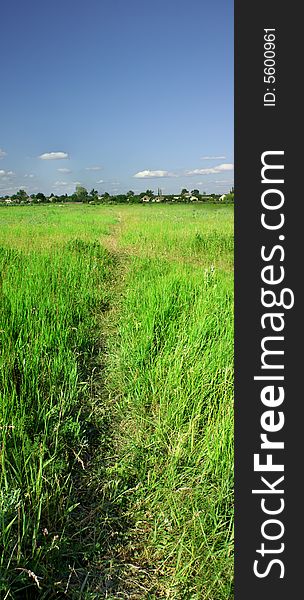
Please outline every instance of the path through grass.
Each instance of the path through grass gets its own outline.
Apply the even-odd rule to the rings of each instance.
[[[13,207],[2,209],[0,234],[1,290],[0,300],[1,360],[1,517],[3,550],[1,556],[2,598],[51,598],[60,595],[71,598],[156,598],[221,600],[232,598],[232,430],[232,379],[233,322],[232,303],[233,227],[231,207],[199,206],[108,206],[62,206]]]

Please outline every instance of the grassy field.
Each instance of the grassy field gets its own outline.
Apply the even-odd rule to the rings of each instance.
[[[0,368],[1,401],[0,410],[1,485],[0,598],[100,598],[222,600],[232,598],[233,515],[233,207],[202,205],[102,206],[66,205],[62,206],[4,207],[0,212]]]

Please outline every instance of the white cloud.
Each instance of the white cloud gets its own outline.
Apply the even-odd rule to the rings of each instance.
[[[189,176],[198,175],[207,175],[217,173],[217,171],[213,168],[207,168],[205,169],[195,169],[190,171],[186,171],[185,175]]]
[[[219,160],[224,159],[227,157],[225,156],[204,156],[200,158],[202,159],[200,160]]]
[[[105,181],[102,180],[99,180],[95,183],[100,184],[101,184]]]
[[[44,153],[39,156],[40,159],[45,160],[49,160],[68,159],[69,157],[69,155],[65,152],[60,152],[52,152]]]
[[[133,176],[133,177],[138,178],[155,178],[172,177],[176,177],[176,174],[163,170],[146,170],[138,172],[134,175]]]
[[[194,184],[199,186],[203,185],[204,187],[207,183],[209,185],[212,184],[229,184],[233,185],[233,183],[234,183],[232,179],[225,179],[217,180],[211,179],[213,180],[203,181],[199,181]]]
[[[61,173],[71,173],[72,171],[70,169],[66,168],[58,168],[57,171]]]
[[[62,181],[56,181],[55,183],[54,181],[53,187],[62,187],[66,186],[71,185],[70,182]]]
[[[34,178],[35,176],[35,175],[31,173],[30,174],[26,174],[25,173],[24,178]]]
[[[226,171],[230,171],[234,169],[234,164],[232,163],[224,163],[222,164],[221,164],[216,167],[215,167],[218,173],[219,172]]]
[[[188,176],[197,175],[202,175],[217,174],[223,172],[230,171],[234,169],[234,165],[230,163],[224,163],[213,167],[202,169],[196,169],[188,171],[187,170],[185,174]]]
[[[222,179],[224,180],[215,180],[214,183],[219,184],[224,184],[222,183],[229,184],[233,184],[233,180],[228,180]]]
[[[0,177],[7,178],[8,178],[15,175],[15,174],[12,170],[6,171],[2,169],[0,171]]]
[[[5,157],[7,154],[4,150],[0,148],[0,159]]]
[[[102,166],[89,166],[91,167],[86,167],[85,170],[90,171],[98,171],[102,170]]]

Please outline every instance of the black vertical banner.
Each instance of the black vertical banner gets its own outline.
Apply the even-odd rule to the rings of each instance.
[[[297,590],[296,597],[302,597],[304,520],[303,515],[304,498],[301,484],[303,467],[304,423],[302,376],[303,370],[303,298],[301,294],[304,251],[302,157],[298,149],[302,135],[302,121],[300,117],[301,49],[299,3],[274,0],[251,3],[235,0],[235,282],[235,522],[236,530],[235,553],[235,600],[281,600],[294,597],[293,590]]]

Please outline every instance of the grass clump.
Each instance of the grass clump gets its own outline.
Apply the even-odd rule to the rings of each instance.
[[[88,244],[76,239],[57,250],[25,252],[1,247],[0,264],[2,275],[0,293],[0,344],[1,348],[0,371],[0,446],[1,450],[0,503],[1,540],[0,545],[0,577],[3,592],[9,592],[8,597],[18,597],[18,590],[30,593],[54,590],[54,580],[60,590],[67,580],[72,556],[77,563],[77,550],[69,538],[74,514],[80,504],[76,484],[78,470],[84,454],[88,451],[88,426],[86,421],[89,409],[86,405],[90,391],[90,366],[100,344],[98,337],[98,320],[100,311],[107,305],[109,298],[108,284],[113,262],[109,253],[96,242]]]
[[[154,259],[135,259],[128,277],[119,326],[119,360],[113,367],[115,386],[119,384],[123,393],[121,398],[123,451],[119,473],[137,484],[129,509],[137,518],[135,528],[144,529],[145,542],[138,554],[150,564],[157,564],[156,575],[159,585],[157,597],[184,598],[205,598],[209,600],[225,600],[232,597],[232,584],[233,464],[233,379],[232,360],[233,344],[232,291],[231,278],[225,273],[210,268],[204,271],[185,265],[178,265]]]

